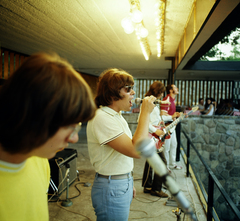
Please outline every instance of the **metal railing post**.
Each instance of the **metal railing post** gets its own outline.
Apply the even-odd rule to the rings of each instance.
[[[187,165],[186,163],[187,175],[186,173],[187,177],[189,177],[189,173],[190,175],[189,170],[189,165],[190,151],[190,142],[191,141],[187,140]]]
[[[176,129],[176,133],[177,145],[176,156],[176,160],[177,162],[180,161],[180,147],[181,141],[180,137],[181,133],[181,122],[177,124]]]
[[[207,215],[207,221],[212,221],[213,213],[213,197],[214,193],[213,195],[214,191],[214,182],[210,173],[209,174],[208,190],[208,200]]]

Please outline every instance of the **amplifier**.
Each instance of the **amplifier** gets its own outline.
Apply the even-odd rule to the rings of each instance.
[[[67,187],[67,177],[65,177],[67,169],[69,168],[70,169],[69,174],[69,185],[70,185],[76,180],[77,176],[76,164],[77,156],[77,150],[69,148],[65,148],[65,149],[57,153],[54,158],[50,159],[49,160],[50,167],[51,173],[51,179],[48,194],[52,194],[56,192],[58,193],[55,195],[60,195]]]

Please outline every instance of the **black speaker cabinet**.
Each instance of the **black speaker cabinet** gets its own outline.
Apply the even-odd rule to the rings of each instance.
[[[65,149],[57,153],[54,158],[50,159],[49,160],[50,167],[51,173],[51,179],[48,193],[51,194],[57,192],[57,195],[60,195],[67,187],[67,178],[65,178],[66,172],[68,168],[70,169],[69,174],[69,185],[70,185],[76,180],[77,176],[76,164],[77,156],[77,150],[69,148],[65,148]]]

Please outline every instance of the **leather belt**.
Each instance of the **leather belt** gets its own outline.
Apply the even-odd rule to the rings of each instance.
[[[101,177],[106,179],[110,179],[117,180],[126,179],[132,177],[133,177],[133,171],[130,172],[130,173],[118,175],[106,175],[98,174],[98,177]]]

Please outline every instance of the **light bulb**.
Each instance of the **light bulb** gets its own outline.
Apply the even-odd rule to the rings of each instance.
[[[128,27],[128,26],[132,26],[132,21],[130,16],[123,18],[121,22],[121,24],[124,29]]]
[[[146,38],[148,35],[148,30],[146,28],[142,27],[141,27],[139,31],[139,33],[142,38]]]
[[[127,26],[129,27],[124,28],[125,33],[129,34],[133,33],[134,29],[134,27],[132,26]]]
[[[140,23],[142,21],[143,17],[143,16],[142,12],[135,8],[135,9],[132,10],[132,13],[131,20],[136,23]]]

